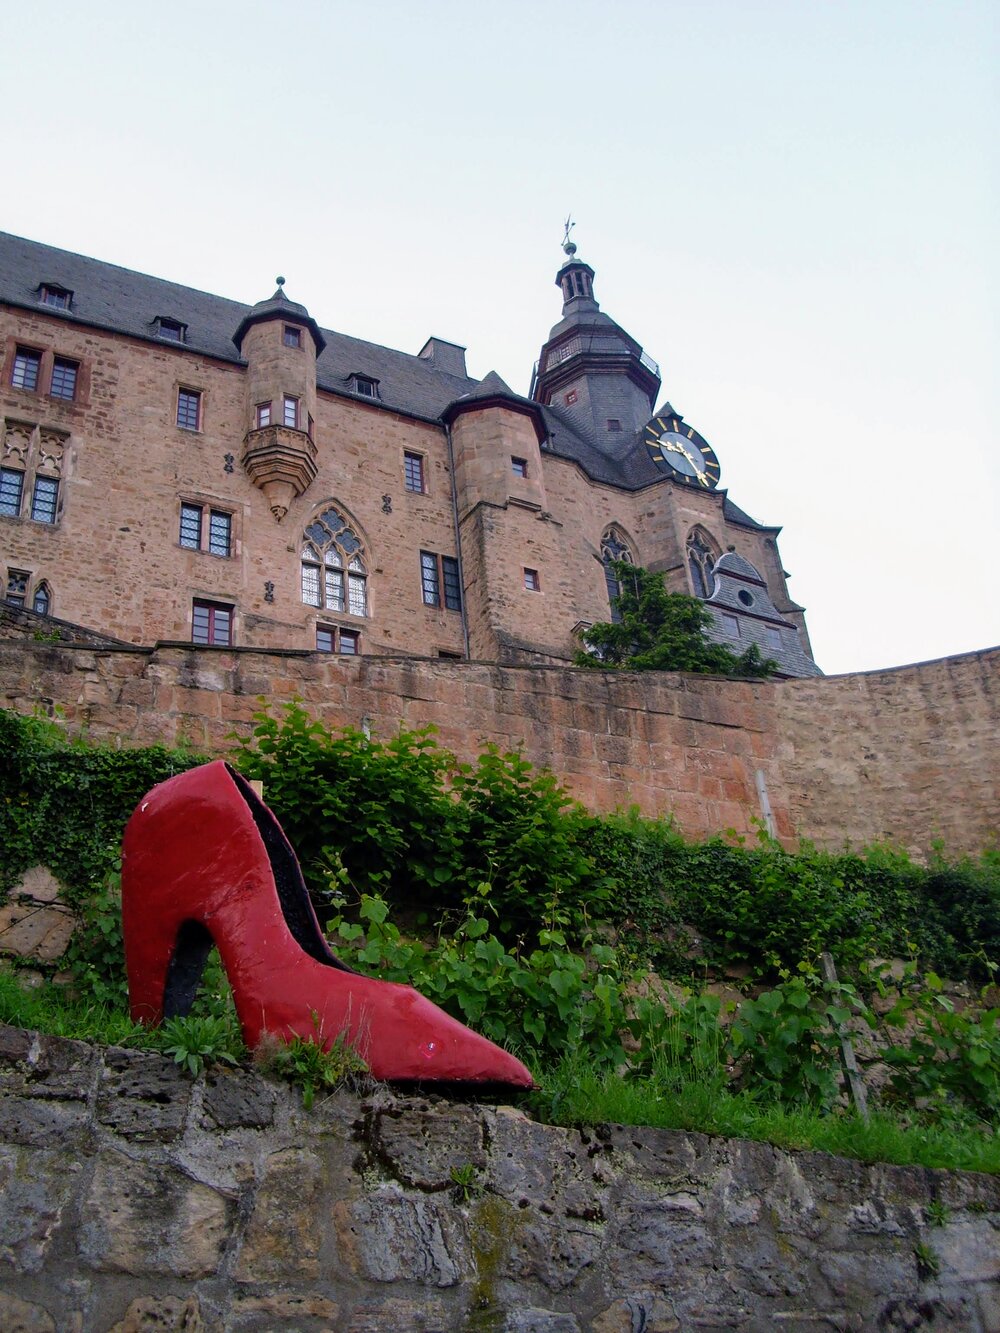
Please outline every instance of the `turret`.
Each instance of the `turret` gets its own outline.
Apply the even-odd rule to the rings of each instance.
[[[280,522],[292,501],[306,490],[316,475],[316,447],[313,436],[316,401],[316,362],[326,343],[322,333],[304,306],[288,300],[283,291],[284,278],[279,276],[274,296],[253,306],[236,331],[232,339],[247,363],[246,429],[242,465],[255,485],[262,490],[276,519]]]
[[[650,417],[660,385],[659,368],[636,341],[602,311],[593,294],[594,269],[576,256],[577,246],[567,239],[563,246],[567,258],[554,279],[563,296],[562,319],[552,328],[539,360],[531,390],[533,400],[561,409],[571,417],[574,427],[610,453],[622,452],[633,444],[636,434]]]

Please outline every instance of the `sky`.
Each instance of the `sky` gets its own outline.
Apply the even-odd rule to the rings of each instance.
[[[828,674],[875,669],[979,649],[1000,643],[1000,597],[992,574],[1000,522],[1000,134],[1000,6],[993,0],[609,0],[504,0],[504,4],[241,0],[0,2],[2,84],[9,123],[0,172],[0,229],[250,303],[271,294],[277,273],[322,326],[416,353],[430,334],[466,345],[471,374],[497,373],[527,394],[533,363],[562,306],[555,285],[564,217],[572,213],[579,254],[596,269],[596,299],[661,364],[663,394],[715,448],[731,498],[760,522],[783,525],[780,546],[792,596],[805,606],[816,659]]]

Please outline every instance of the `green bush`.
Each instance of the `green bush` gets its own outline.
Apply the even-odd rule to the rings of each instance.
[[[83,902],[119,870],[123,827],[142,796],[156,784],[205,760],[191,753],[158,746],[128,749],[68,739],[62,728],[54,722],[0,710],[0,813],[0,895],[9,891],[26,869],[38,864],[46,865],[66,888],[70,903]]]

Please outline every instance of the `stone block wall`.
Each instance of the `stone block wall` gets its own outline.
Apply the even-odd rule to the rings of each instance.
[[[214,649],[164,643],[152,649],[116,649],[0,639],[0,704],[23,712],[60,710],[70,727],[128,744],[185,741],[197,749],[222,755],[232,748],[231,733],[246,732],[263,695],[275,706],[297,697],[331,727],[369,725],[377,736],[434,723],[442,743],[468,761],[490,741],[505,749],[521,747],[532,762],[548,766],[590,810],[607,811],[636,804],[645,815],[672,815],[686,835],[699,838],[729,829],[752,834],[767,797],[777,834],[790,844],[802,836],[833,849],[889,837],[920,856],[940,837],[950,853],[976,853],[996,838],[1000,819],[1000,649],[888,671],[813,680],[754,683],[672,673],[604,673],[581,669],[387,657],[345,658],[293,650]]]
[[[997,1331],[1000,1327],[1000,1180],[988,1176],[874,1165],[695,1134],[607,1125],[581,1131],[539,1125],[516,1108],[400,1094],[383,1087],[333,1096],[305,1114],[297,1093],[244,1070],[215,1070],[192,1082],[164,1057],[0,1028],[0,1327],[25,1333],[133,1333],[150,1328],[206,1333],[285,1329],[363,1333],[468,1329],[531,1333],[662,1333],[699,1328],[769,1333],[776,1329]]]

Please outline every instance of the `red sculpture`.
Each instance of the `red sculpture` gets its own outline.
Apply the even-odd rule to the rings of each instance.
[[[127,825],[123,847],[123,927],[132,1018],[151,1025],[190,1011],[208,952],[216,945],[228,976],[246,1045],[254,1049],[266,1032],[287,1040],[296,1035],[331,1045],[340,1037],[362,1057],[375,1078],[534,1085],[529,1071],[513,1056],[458,1022],[412,988],[362,976],[335,958],[323,937],[293,851],[273,814],[240,775],[221,760],[190,770],[159,785],[143,798]]]

